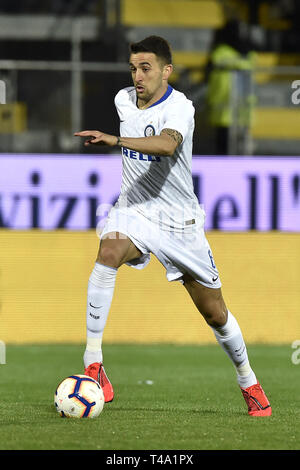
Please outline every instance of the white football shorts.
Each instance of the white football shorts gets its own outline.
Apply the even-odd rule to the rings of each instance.
[[[221,288],[221,283],[219,273],[215,264],[210,246],[206,238],[204,230],[204,216],[201,218],[196,218],[186,222],[187,225],[180,231],[175,231],[163,229],[159,224],[153,222],[142,214],[131,207],[126,209],[122,208],[113,207],[110,211],[100,234],[100,239],[109,233],[118,232],[128,237],[141,252],[142,256],[127,263],[126,264],[137,269],[143,269],[150,262],[150,254],[153,253],[166,269],[166,276],[168,281],[173,281],[177,280],[183,283],[182,276],[186,273],[190,274],[195,280],[207,287],[212,288]]]

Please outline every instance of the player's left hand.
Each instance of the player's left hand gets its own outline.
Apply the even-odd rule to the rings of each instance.
[[[85,147],[86,146],[91,145],[105,145],[112,146],[116,145],[118,138],[115,136],[103,133],[103,132],[96,130],[85,130],[87,131],[82,131],[74,133],[74,136],[84,137],[88,139],[84,142]]]

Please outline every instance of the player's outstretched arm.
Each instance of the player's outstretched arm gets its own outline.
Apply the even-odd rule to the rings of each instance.
[[[107,134],[100,131],[90,131],[88,130],[74,133],[76,134],[73,135],[86,138],[84,144],[85,146],[92,145],[102,145],[126,147],[128,149],[143,153],[164,156],[172,156],[174,153],[178,145],[182,144],[182,136],[178,131],[171,129],[163,129],[160,135],[139,138],[123,137],[119,137]]]

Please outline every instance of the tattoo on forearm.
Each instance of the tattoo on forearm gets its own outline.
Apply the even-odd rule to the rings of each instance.
[[[163,129],[161,133],[164,133],[168,135],[174,139],[178,146],[179,145],[182,143],[183,139],[182,135],[179,132],[175,130],[166,128],[167,129]]]

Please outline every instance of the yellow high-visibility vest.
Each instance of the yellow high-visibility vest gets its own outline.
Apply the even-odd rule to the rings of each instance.
[[[255,53],[251,52],[246,56],[243,56],[237,51],[230,46],[225,44],[220,44],[212,53],[211,59],[212,65],[212,70],[209,76],[206,100],[208,108],[209,123],[213,126],[218,126],[229,127],[232,123],[233,118],[232,113],[231,92],[232,94],[232,75],[234,70],[242,70],[251,72],[254,65]],[[255,96],[250,92],[239,105],[238,113],[239,125],[247,126],[251,125],[253,107],[255,103]]]

